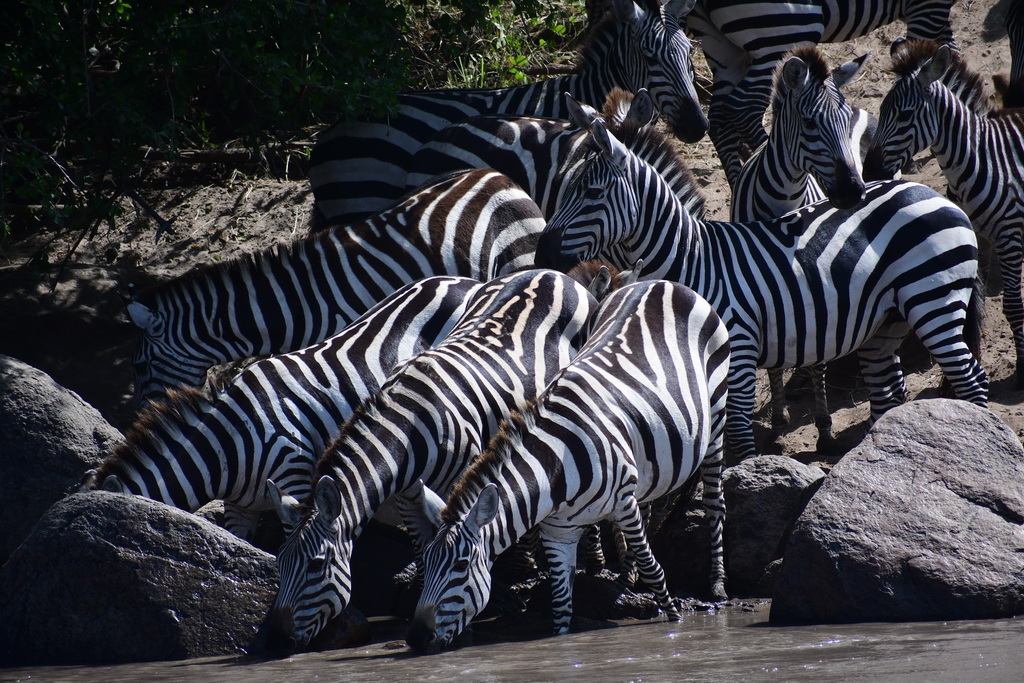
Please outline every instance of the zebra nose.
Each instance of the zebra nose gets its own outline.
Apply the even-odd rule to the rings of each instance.
[[[439,637],[435,628],[434,609],[430,608],[419,608],[416,613],[407,633],[406,642],[415,655],[436,654],[440,652],[443,644]]]
[[[294,634],[294,620],[290,609],[284,608],[273,608],[261,628],[257,638],[263,641],[264,648],[275,656],[280,657],[285,657],[295,652],[298,644]]]
[[[865,181],[886,180],[893,178],[893,173],[886,173],[884,165],[884,161],[881,149],[877,147],[873,147],[869,149],[864,161],[863,174]]]
[[[855,207],[865,198],[865,186],[860,174],[853,168],[848,166],[840,168],[836,174],[836,181],[827,191],[829,200],[832,205],[841,210],[847,210]]]
[[[573,264],[567,264],[567,261],[561,253],[561,234],[557,231],[551,231],[545,230],[542,234],[538,241],[535,258],[535,266],[538,268],[546,268],[563,271],[567,271]]]

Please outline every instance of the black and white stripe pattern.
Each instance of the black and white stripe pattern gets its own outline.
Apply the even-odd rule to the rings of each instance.
[[[687,29],[698,38],[713,74],[713,93],[709,111],[710,135],[732,186],[746,156],[744,149],[755,150],[767,138],[761,121],[770,101],[772,75],[778,61],[789,51],[801,45],[846,41],[898,20],[906,21],[907,36],[953,44],[953,37],[949,17],[954,0],[806,0],[797,3],[779,0],[699,0],[687,19]]]
[[[533,197],[547,218],[553,214],[583,161],[588,126],[598,112],[566,94],[569,121],[534,117],[477,116],[448,126],[421,147],[413,157],[407,179],[408,185],[416,185],[435,175],[463,168],[492,168],[508,176]],[[691,214],[700,217],[704,216],[706,200],[693,181],[692,174],[674,145],[651,145],[639,132],[654,122],[656,115],[653,102],[647,90],[640,90],[635,96],[617,88],[609,94],[600,113],[611,131],[662,174]]]
[[[1017,388],[1024,388],[1024,305],[1021,294],[1022,244],[1024,229],[1024,111],[989,112],[982,78],[969,69],[957,53],[930,41],[900,41],[893,45],[894,69],[900,78],[881,102],[878,132],[869,157],[869,171],[877,177],[888,177],[929,146],[948,181],[948,195],[966,211],[976,231],[993,245],[999,260],[1003,289],[1003,309],[1013,334],[1017,357]]]
[[[509,179],[491,170],[474,170],[437,178],[388,210],[355,224],[342,226],[232,262],[200,268],[170,282],[134,295],[126,308],[140,332],[134,358],[136,405],[141,405],[169,387],[202,385],[208,368],[228,361],[301,349],[337,333],[387,295],[406,284],[433,275],[458,275],[483,281],[532,266],[537,239],[545,221],[531,198]]]
[[[319,212],[327,222],[355,219],[381,209],[402,193],[411,157],[422,144],[447,125],[476,115],[505,115],[567,118],[563,95],[566,91],[585,103],[601,103],[615,86],[634,92],[647,87],[659,110],[681,139],[695,143],[707,132],[707,120],[700,107],[693,81],[692,45],[680,27],[680,18],[690,10],[695,0],[671,0],[656,9],[643,9],[631,0],[614,0],[611,14],[591,32],[588,44],[581,51],[577,73],[519,86],[493,90],[441,90],[410,93],[399,95],[399,111],[393,116],[383,116],[374,121],[335,124],[319,138],[310,158],[310,179]]]
[[[294,501],[281,500],[278,513],[296,527],[279,551],[280,589],[265,626],[268,648],[284,653],[302,647],[347,606],[352,592],[350,563],[352,545],[364,526],[390,495],[404,490],[420,479],[439,490],[446,490],[472,458],[482,450],[501,422],[516,406],[534,397],[579,350],[586,320],[597,304],[581,284],[561,273],[547,270],[525,272],[491,281],[479,288],[465,315],[444,342],[404,363],[355,413],[317,463],[315,506],[304,514]]]
[[[791,211],[826,198],[837,208],[850,209],[864,197],[864,185],[861,174],[861,137],[867,132],[865,111],[852,109],[839,90],[856,76],[868,55],[846,63],[833,72],[816,46],[810,45],[794,49],[778,66],[774,76],[772,125],[766,141],[746,161],[733,189],[730,218],[737,222],[774,219]],[[824,367],[811,369],[811,384],[815,398],[814,420],[818,430],[818,450],[827,450],[834,445],[824,381]],[[788,423],[783,386],[783,370],[772,369],[767,372],[770,381],[773,429]]]
[[[775,220],[750,223],[703,223],[688,216],[656,172],[607,133],[601,121],[593,123],[593,135],[597,149],[578,184],[548,225],[538,247],[538,263],[567,267],[582,259],[601,257],[619,267],[643,259],[642,278],[664,278],[685,283],[712,303],[729,328],[732,350],[727,438],[734,456],[742,459],[756,452],[751,424],[756,367],[778,368],[814,365],[857,351],[871,396],[872,420],[901,399],[902,378],[894,364],[895,345],[911,328],[939,365],[959,397],[980,404],[987,403],[987,379],[977,357],[980,333],[976,238],[965,213],[927,187],[902,181],[869,184],[864,202],[849,212],[819,202]],[[879,340],[871,337],[890,322],[894,313],[907,323]]]
[[[83,480],[83,490],[101,488],[144,496],[193,512],[215,498],[225,501],[226,527],[243,538],[251,538],[260,512],[275,507],[265,485],[269,478],[277,482],[286,494],[302,500],[309,496],[316,459],[336,435],[339,426],[369,394],[377,390],[396,365],[444,339],[464,313],[471,295],[483,285],[467,278],[438,277],[422,280],[398,290],[334,337],[304,350],[265,359],[245,368],[230,384],[209,397],[193,389],[172,393],[169,401],[154,404],[137,420],[113,454]]]
[[[622,531],[644,579],[654,590],[662,608],[671,618],[680,618],[665,585],[665,575],[650,551],[639,506],[678,489],[700,468],[704,476],[706,505],[712,528],[712,587],[717,599],[725,599],[721,530],[725,512],[720,483],[729,355],[728,331],[710,305],[688,288],[675,282],[640,282],[610,294],[593,319],[594,330],[578,356],[551,383],[537,399],[511,418],[496,438],[457,483],[444,509],[434,497],[423,495],[426,516],[442,526],[424,550],[424,587],[407,640],[415,652],[435,652],[449,643],[487,603],[490,593],[490,567],[496,557],[537,525],[552,576],[555,633],[566,633],[572,614],[572,583],[578,542],[586,527],[606,518]]]

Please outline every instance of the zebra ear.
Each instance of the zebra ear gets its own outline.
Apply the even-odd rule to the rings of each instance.
[[[141,303],[136,301],[131,301],[126,306],[129,317],[136,326],[144,330],[149,330],[156,320],[156,316],[148,307]]]
[[[484,487],[475,503],[467,515],[465,522],[466,528],[474,535],[478,535],[482,527],[494,520],[497,514],[499,502],[496,484],[490,483]]]
[[[895,58],[901,48],[906,42],[906,38],[901,36],[894,39],[890,47],[890,56]]]
[[[593,121],[597,118],[598,114],[597,110],[575,99],[567,91],[564,94],[570,120],[581,128],[588,129]]]
[[[634,0],[612,0],[612,10],[615,17],[623,23],[632,24],[636,23],[644,17],[644,10],[635,3]]]
[[[330,476],[324,475],[317,483],[315,493],[315,500],[319,516],[323,514],[327,519],[334,520],[341,516],[342,508],[340,492],[334,480]]]
[[[651,123],[655,120],[657,113],[652,97],[646,88],[641,88],[634,96],[625,120],[632,122],[642,127]]]
[[[805,62],[797,56],[792,56],[783,64],[782,71],[782,80],[788,89],[794,92],[798,92],[802,91],[806,84],[808,79],[808,68]]]
[[[832,72],[833,81],[836,87],[841,89],[847,84],[856,78],[864,64],[872,53],[869,51],[863,55],[847,62],[843,64]]]
[[[103,481],[102,490],[113,493],[127,493],[123,483],[121,481],[116,475],[110,475]]]
[[[672,14],[678,19],[685,17],[691,12],[696,3],[696,0],[662,0],[662,4],[666,7],[667,11]]]
[[[599,301],[603,299],[610,289],[612,278],[610,272],[606,265],[601,265],[597,273],[587,289],[595,299]]]
[[[620,168],[625,168],[627,156],[627,149],[622,143],[609,133],[603,121],[599,119],[593,122],[591,129],[592,134],[597,145],[602,152],[607,155],[612,162]]]
[[[280,520],[286,529],[290,531],[298,526],[301,522],[301,505],[299,501],[286,493],[278,485],[268,478],[267,483],[269,494],[273,501],[275,509]]]
[[[639,280],[640,273],[642,270],[644,263],[643,259],[639,258],[632,269],[619,271],[618,277],[619,287],[622,288],[635,283]]]
[[[938,48],[933,58],[924,63],[918,75],[918,81],[924,89],[928,89],[932,84],[940,79],[945,73],[950,65],[951,57],[948,45],[943,45]]]

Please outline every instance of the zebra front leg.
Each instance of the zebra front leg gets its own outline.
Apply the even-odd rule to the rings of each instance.
[[[817,452],[824,454],[833,453],[836,449],[837,443],[832,432],[832,420],[828,405],[827,390],[825,378],[826,366],[822,364],[817,364],[807,368],[809,375],[815,401],[814,422],[818,433]]]
[[[560,635],[569,632],[573,613],[572,594],[575,575],[577,547],[580,539],[587,528],[572,526],[567,527],[557,526],[546,521],[540,525],[540,536],[549,568],[552,587],[552,608],[555,634]]]
[[[790,417],[784,394],[784,370],[780,368],[771,368],[766,370],[769,381],[771,408],[771,423],[773,436],[777,436],[790,421]]]
[[[1022,237],[1021,227],[1015,229],[1003,230],[995,244],[1000,266],[1003,291],[1003,313],[1007,320],[1013,336],[1016,352],[1016,376],[1015,389],[1024,389],[1024,302],[1021,291],[1022,249]]]
[[[729,456],[729,463],[734,464],[758,454],[753,431],[752,420],[755,397],[756,375],[756,360],[746,354],[737,353],[736,348],[739,344],[734,342],[728,378],[728,390],[725,433]]]
[[[677,621],[681,618],[681,613],[668,592],[664,570],[654,557],[649,545],[641,512],[635,496],[629,494],[620,499],[620,507],[615,513],[614,523],[623,535],[631,555],[636,562],[641,580],[653,590],[658,603],[670,620]]]

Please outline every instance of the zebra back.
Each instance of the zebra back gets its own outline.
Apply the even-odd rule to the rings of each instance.
[[[798,367],[829,361],[857,350],[863,366],[871,362],[891,368],[888,374],[868,378],[873,420],[899,400],[894,394],[896,345],[912,329],[935,359],[960,398],[985,405],[988,379],[965,340],[966,310],[976,295],[977,243],[970,221],[961,209],[925,186],[898,181],[868,184],[865,201],[852,211],[842,211],[819,202],[771,221],[724,223],[697,221],[688,216],[658,174],[595,122],[592,135],[601,152],[593,157],[557,213],[550,220],[538,246],[538,263],[567,268],[582,259],[599,257],[621,266],[643,259],[642,278],[660,277],[685,283],[711,302],[729,328],[732,354],[727,437],[738,459],[755,453],[751,422],[756,368]],[[897,334],[866,344],[894,313],[906,322]]]
[[[368,122],[338,122],[319,137],[310,158],[310,179],[318,210],[325,221],[352,220],[381,209],[403,193],[411,157],[424,142],[449,124],[477,115],[505,115],[566,118],[563,93],[568,92],[585,102],[600,103],[615,86],[634,92],[642,88],[649,89],[660,112],[680,138],[693,143],[705,135],[708,123],[699,104],[693,81],[692,45],[680,27],[680,18],[689,12],[694,0],[672,0],[646,10],[630,0],[614,0],[609,16],[589,34],[588,42],[580,51],[577,72],[531,84],[492,90],[438,90],[400,94],[398,111]]]
[[[538,398],[510,417],[487,449],[461,476],[443,509],[424,512],[442,526],[424,551],[425,583],[408,638],[414,650],[433,651],[449,643],[487,603],[490,586],[489,567],[497,556],[539,523],[542,542],[547,550],[555,587],[553,601],[556,632],[565,632],[572,612],[570,577],[575,562],[576,544],[584,526],[610,517],[631,541],[665,610],[673,613],[661,570],[653,560],[640,521],[638,504],[661,497],[681,486],[706,460],[711,487],[718,491],[709,510],[715,542],[712,583],[724,599],[724,572],[720,542],[724,508],[720,485],[729,347],[727,331],[712,307],[688,288],[672,282],[641,282],[610,294],[595,315],[594,333],[575,359],[557,375]]]
[[[774,218],[805,205],[828,197],[831,203],[839,208],[850,209],[864,198],[864,185],[860,171],[860,139],[854,141],[854,113],[843,97],[840,89],[856,76],[868,55],[846,63],[832,72],[817,46],[804,46],[791,52],[776,68],[773,87],[772,125],[767,139],[744,164],[733,188],[731,210],[731,221],[748,221]],[[862,125],[857,130],[861,134],[865,131]]]
[[[485,280],[531,266],[544,219],[531,198],[509,179],[491,170],[470,170],[436,178],[384,212],[353,224],[345,225],[225,263],[198,268],[174,280],[133,295],[127,305],[129,315],[140,331],[134,357],[136,405],[141,405],[168,387],[202,384],[209,366],[234,360],[301,349],[337,333],[387,295],[409,282],[436,275],[455,275]]]
[[[504,417],[520,404],[532,398],[570,360],[582,344],[582,329],[596,303],[582,285],[558,272],[534,270],[490,281],[478,290],[463,317],[442,344],[407,361],[350,418],[317,463],[315,507],[305,510],[282,503],[278,512],[297,527],[279,552],[280,590],[268,619],[268,646],[275,650],[304,645],[347,605],[352,593],[349,561],[353,542],[367,521],[391,494],[404,490],[420,479],[444,491],[471,459],[482,450]],[[310,574],[310,566],[326,553],[332,558],[325,570]]]
[[[228,529],[250,539],[258,513],[273,506],[265,485],[268,478],[274,479],[286,494],[304,500],[311,490],[311,479],[317,458],[336,433],[338,427],[370,393],[377,389],[397,364],[438,343],[454,327],[480,283],[467,278],[437,277],[419,281],[395,292],[335,336],[303,350],[269,358],[250,365],[225,386],[208,395],[191,388],[170,392],[166,400],[153,404],[140,415],[112,454],[83,479],[82,491],[101,488],[144,496],[193,512],[214,499],[225,500]]]
[[[492,168],[506,174],[530,194],[547,217],[552,216],[586,155],[587,130],[594,119],[602,118],[614,134],[627,142],[636,153],[658,169],[694,215],[704,216],[706,200],[676,145],[650,144],[654,139],[640,133],[655,121],[653,103],[646,89],[634,95],[617,88],[609,94],[600,113],[566,94],[570,121],[529,117],[507,117],[489,116],[473,117],[448,126],[420,148],[413,157],[407,179],[410,186],[432,176],[461,168]]]

